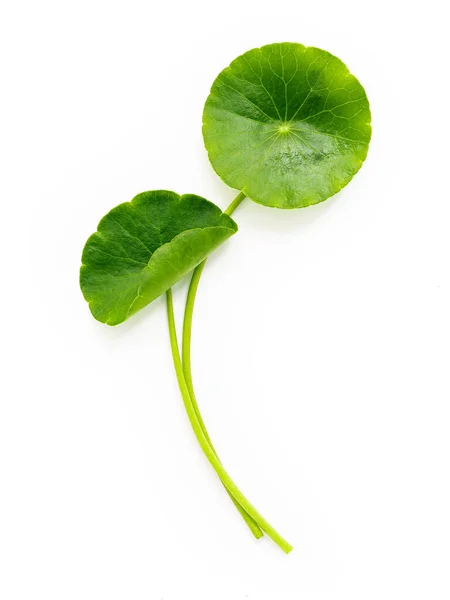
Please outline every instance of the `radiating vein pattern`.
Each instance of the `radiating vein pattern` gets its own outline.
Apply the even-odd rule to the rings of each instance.
[[[371,133],[369,104],[363,87],[339,59],[326,51],[293,43],[280,43],[252,50],[239,57],[220,73],[213,85],[205,106],[203,117],[203,132],[205,143],[213,168],[227,184],[246,193],[251,199],[263,204],[284,208],[302,207],[320,202],[334,194],[347,184],[359,169],[367,154]]]

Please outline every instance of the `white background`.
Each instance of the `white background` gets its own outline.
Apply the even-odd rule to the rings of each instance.
[[[450,355],[448,34],[443,2],[288,1],[203,3],[14,1],[3,1],[0,18],[1,102],[2,341],[4,345],[0,431],[0,597],[4,600],[292,600],[450,599],[450,408],[449,361]],[[295,41],[324,48],[341,57],[366,88],[373,112],[373,138],[367,162],[351,184],[331,200],[313,208],[285,212],[244,202],[235,215],[241,231],[210,259],[200,286],[194,322],[193,367],[200,405],[212,437],[229,472],[256,506],[296,547],[288,557],[267,539],[254,541],[200,451],[184,412],[172,367],[162,298],[120,327],[109,328],[93,320],[77,286],[82,245],[107,210],[144,190],[165,188],[202,195],[224,208],[237,193],[224,185],[210,168],[201,138],[201,110],[214,77],[235,57],[250,48],[277,41]],[[180,316],[187,283],[174,288]]]

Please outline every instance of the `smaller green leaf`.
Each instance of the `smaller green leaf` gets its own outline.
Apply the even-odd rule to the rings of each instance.
[[[151,191],[139,194],[130,202],[124,203],[114,208],[101,220],[95,233],[89,237],[83,251],[80,278],[81,289],[93,315],[96,319],[109,325],[116,325],[124,321],[158,297],[193,269],[213,251],[237,231],[237,224],[212,203],[201,197],[189,194],[181,196],[171,191]]]

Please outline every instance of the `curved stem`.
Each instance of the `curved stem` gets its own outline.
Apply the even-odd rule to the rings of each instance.
[[[219,458],[209,435],[201,414],[196,398],[192,378],[190,347],[191,341],[192,319],[196,293],[201,275],[206,262],[206,259],[197,266],[193,273],[191,280],[187,297],[183,327],[182,346],[182,363],[185,380],[196,416],[203,433],[212,450],[216,455]],[[258,539],[263,536],[263,533],[256,523],[245,511],[225,487],[228,494],[255,537]],[[244,194],[240,193],[234,200],[225,212],[230,215],[245,198]]]
[[[192,378],[191,363],[191,355],[190,351],[191,345],[192,320],[196,294],[200,278],[207,259],[206,259],[194,269],[189,288],[186,303],[183,327],[182,346],[182,361],[184,374],[187,386],[200,422],[204,426],[195,397]],[[240,192],[224,212],[226,214],[230,216],[246,197],[244,193]],[[208,435],[206,431],[207,440],[211,443]]]
[[[192,317],[196,292],[201,274],[206,261],[205,259],[195,270],[190,285],[187,301],[183,329],[183,357],[182,364],[186,385],[188,389],[194,411],[201,429],[211,449],[215,454],[217,458],[219,458],[211,440],[200,412],[194,391],[191,372],[190,355],[190,345],[192,322]],[[224,485],[228,494],[255,537],[258,539],[262,537],[263,533],[255,521],[246,512],[228,490]]]
[[[206,261],[206,259],[197,266],[193,273],[190,284],[187,297],[184,317],[182,343],[182,365],[185,382],[190,396],[193,408],[206,439],[210,444],[211,449],[215,452],[214,447],[210,439],[202,418],[196,399],[192,380],[191,359],[191,341],[193,313],[196,295],[199,283]],[[244,193],[240,192],[224,212],[226,214],[231,215],[246,197]]]
[[[166,293],[170,340],[173,359],[178,382],[186,411],[192,427],[199,443],[208,460],[227,489],[246,512],[258,525],[284,552],[288,553],[292,550],[292,546],[271,526],[242,493],[225,470],[207,440],[198,421],[184,376],[183,369],[179,352],[175,325],[172,294],[171,288]]]

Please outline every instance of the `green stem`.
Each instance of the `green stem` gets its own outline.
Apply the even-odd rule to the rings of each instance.
[[[191,280],[187,297],[185,311],[183,327],[182,346],[182,363],[185,380],[196,416],[203,433],[213,452],[218,456],[207,430],[204,422],[197,402],[192,380],[191,359],[191,355],[190,350],[191,342],[192,320],[196,294],[200,278],[204,267],[206,263],[206,259],[197,266],[193,273]],[[264,534],[254,521],[239,504],[227,489],[228,494],[255,537],[259,539]],[[245,198],[245,194],[240,193],[233,201],[226,210],[226,214],[230,215]]]
[[[215,451],[203,421],[196,399],[192,380],[191,359],[191,354],[190,350],[191,346],[192,321],[196,295],[199,283],[206,261],[205,259],[202,263],[197,266],[193,273],[187,297],[186,304],[183,328],[182,347],[182,364],[184,376],[194,410],[201,428],[206,439],[208,441],[213,452]],[[244,193],[240,192],[224,212],[230,216],[246,197]],[[244,520],[249,524],[244,515]]]
[[[205,259],[195,270],[190,284],[185,313],[185,317],[183,327],[183,358],[182,363],[185,380],[196,416],[201,429],[211,449],[215,454],[217,458],[219,458],[210,437],[200,412],[193,387],[190,358],[190,344],[192,324],[192,317],[196,292],[201,274],[206,261]],[[258,539],[262,537],[263,533],[257,524],[246,512],[228,490],[225,486],[224,486],[232,501],[255,537]]]
[[[292,546],[268,523],[242,493],[225,470],[220,461],[208,442],[203,432],[196,415],[185,379],[178,347],[174,315],[172,295],[171,288],[166,293],[170,340],[173,359],[178,382],[186,411],[192,427],[199,443],[205,455],[224,485],[244,510],[258,525],[284,552],[288,553],[292,550]]]
[[[227,208],[225,209],[224,213],[230,216],[242,202],[246,197],[245,193],[241,192],[240,192]]]
[[[206,259],[194,269],[189,288],[186,303],[183,327],[182,346],[182,361],[185,378],[195,409],[198,415],[199,420],[204,426],[195,397],[192,378],[191,365],[191,355],[190,351],[191,345],[192,320],[196,294],[200,278],[207,259]],[[240,192],[224,212],[226,214],[230,216],[246,197],[244,193]],[[207,432],[205,437],[210,441]]]

